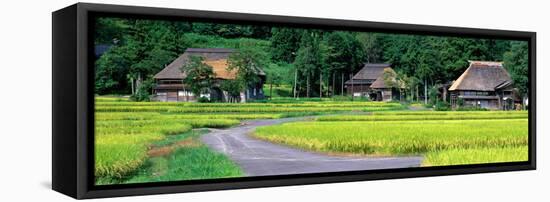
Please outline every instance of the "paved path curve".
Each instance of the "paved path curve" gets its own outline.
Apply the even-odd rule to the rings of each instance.
[[[241,125],[227,129],[222,130],[216,129],[210,129],[210,133],[201,136],[201,141],[211,148],[228,156],[242,168],[247,176],[254,176],[277,175],[329,172],[366,170],[411,167],[416,167],[420,165],[422,157],[360,157],[347,157],[333,156],[291,148],[283,145],[276,144],[253,138],[248,135],[258,126],[273,125],[287,122],[303,120],[306,118],[292,118],[261,120],[244,121]]]

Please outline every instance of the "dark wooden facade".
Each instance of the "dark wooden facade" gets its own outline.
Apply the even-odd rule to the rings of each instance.
[[[158,73],[154,77],[156,83],[153,88],[154,100],[158,101],[173,102],[190,102],[195,101],[200,97],[205,97],[213,101],[222,101],[220,102],[235,101],[244,102],[251,99],[264,99],[264,94],[262,87],[265,82],[265,74],[260,68],[257,73],[261,80],[255,85],[249,87],[246,91],[242,92],[240,97],[236,98],[230,98],[227,92],[221,90],[219,86],[223,80],[235,79],[236,75],[236,70],[231,71],[227,70],[227,59],[234,51],[233,49],[217,48],[188,48],[184,53]],[[186,76],[180,69],[187,61],[190,55],[202,56],[205,63],[212,67],[215,75],[215,81],[209,90],[209,93],[199,95],[195,95],[183,84],[183,80]]]
[[[370,99],[374,101],[390,101],[394,100],[399,99],[399,90],[391,88],[385,86],[384,82],[383,75],[385,69],[391,69],[390,64],[380,63],[365,63],[362,69],[358,72],[349,80],[345,82],[345,87],[347,91],[347,94],[356,97],[365,97]]]

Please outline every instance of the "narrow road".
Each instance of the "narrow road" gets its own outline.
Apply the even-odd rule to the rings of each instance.
[[[299,121],[307,118],[292,118],[245,121],[239,126],[223,130],[215,129],[210,129],[210,133],[206,134],[201,137],[202,142],[217,151],[225,154],[240,166],[244,171],[247,176],[255,176],[278,175],[329,172],[366,170],[396,168],[415,167],[420,166],[423,157],[346,157],[334,156],[318,153],[305,151],[253,138],[248,135],[258,126],[274,125],[286,122]]]

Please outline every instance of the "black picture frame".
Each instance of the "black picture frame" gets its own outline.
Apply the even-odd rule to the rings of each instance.
[[[418,177],[528,170],[536,170],[536,32],[511,31],[405,24],[281,16],[159,8],[82,3],[78,3],[52,13],[52,140],[52,189],[77,199],[122,196],[173,193],[218,190],[313,184]],[[93,19],[98,16],[120,16],[136,18],[178,20],[176,19],[188,19],[233,23],[282,25],[287,26],[310,28],[337,29],[410,34],[522,40],[529,42],[529,99],[529,160],[525,162],[480,164],[474,165],[409,168],[344,172],[237,178],[137,184],[94,186],[93,168],[94,152],[94,93],[93,42],[91,38],[93,27]]]

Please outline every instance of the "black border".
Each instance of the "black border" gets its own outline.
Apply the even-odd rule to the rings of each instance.
[[[76,27],[76,55],[76,75],[63,75],[76,77],[75,86],[77,91],[71,94],[76,101],[76,109],[72,109],[76,114],[76,131],[77,135],[75,143],[76,161],[73,165],[76,172],[74,183],[76,187],[76,193],[54,188],[58,184],[62,184],[59,174],[52,176],[54,189],[76,198],[89,198],[170,193],[233,189],[311,184],[386,179],[464,174],[528,170],[536,170],[536,96],[536,33],[528,32],[436,26],[358,21],[265,15],[189,10],[97,4],[79,3],[55,13],[65,10],[76,11],[74,15],[76,25],[71,25]],[[342,172],[252,177],[168,182],[146,183],[118,185],[94,185],[94,178],[93,174],[94,166],[94,90],[93,39],[94,19],[99,16],[172,20],[215,21],[220,23],[251,24],[261,25],[265,24],[298,27],[393,33],[500,39],[529,41],[529,84],[530,88],[529,97],[529,161],[456,166],[409,168]],[[60,142],[59,138],[71,135],[75,133],[65,134],[61,132],[57,135],[54,128],[53,146]],[[56,54],[55,47],[60,45],[60,37],[56,38],[55,28],[53,41],[54,57]],[[66,162],[53,161],[53,173],[56,173],[56,165],[66,166]],[[60,65],[54,59],[54,79],[59,78],[62,72],[55,72],[56,66]],[[53,109],[53,118],[67,116]],[[54,97],[60,87],[54,85]],[[61,154],[54,152],[54,157]]]

